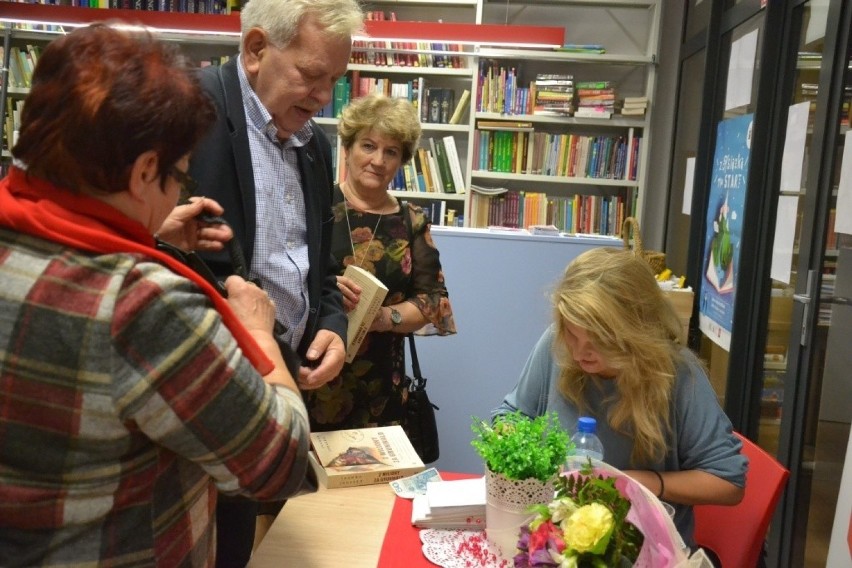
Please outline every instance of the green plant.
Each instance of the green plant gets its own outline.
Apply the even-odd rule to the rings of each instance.
[[[547,413],[531,419],[518,411],[497,417],[492,425],[474,417],[472,429],[476,436],[472,443],[490,471],[501,474],[510,479],[519,480],[533,478],[546,482],[559,472],[561,466],[573,448],[569,435],[560,425],[556,413]]]

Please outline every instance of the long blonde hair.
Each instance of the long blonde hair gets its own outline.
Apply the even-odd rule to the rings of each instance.
[[[663,458],[667,451],[666,436],[670,431],[670,400],[672,396],[676,365],[679,360],[677,341],[680,323],[672,307],[660,289],[648,264],[627,250],[601,247],[584,252],[569,264],[553,296],[554,312],[558,333],[556,352],[562,369],[559,381],[559,391],[582,412],[587,409],[586,395],[591,379],[572,358],[565,341],[566,324],[570,323],[584,330],[608,365],[615,370],[617,394],[606,419],[613,429],[635,439],[631,460],[634,464],[651,463]]]

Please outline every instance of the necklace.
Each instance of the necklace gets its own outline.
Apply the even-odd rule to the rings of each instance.
[[[383,216],[384,212],[379,213],[377,221],[367,245],[359,262],[356,255],[354,242],[352,238],[352,232],[349,215],[349,209],[347,195],[343,185],[341,185],[341,191],[344,195],[344,201],[345,215],[350,243],[354,260],[356,261],[359,268],[362,267],[364,260],[369,253],[373,242],[375,238],[376,232]]]

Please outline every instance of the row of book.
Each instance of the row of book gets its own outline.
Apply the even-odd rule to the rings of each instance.
[[[229,13],[227,2],[223,0],[40,0],[36,3],[48,5],[57,5],[86,8],[115,9],[124,9],[146,11],[177,12],[207,14],[224,14]]]
[[[9,151],[17,141],[18,133],[20,129],[21,115],[24,103],[24,99],[7,97],[6,101],[6,109],[3,126],[3,141],[2,148]]]
[[[480,66],[477,81],[478,86],[475,107],[478,112],[508,115],[532,115],[595,118],[611,118],[612,114],[620,112],[625,116],[644,115],[648,102],[647,97],[642,96],[618,98],[613,81],[589,81],[575,82],[571,74],[539,74],[525,87],[516,68],[508,68],[489,60],[482,60]]]
[[[459,227],[464,227],[464,217],[454,205],[443,200],[433,201],[418,204],[423,208],[425,215],[433,225]],[[461,208],[461,203],[456,207]]]
[[[618,195],[590,195],[550,196],[542,192],[505,190],[497,194],[482,194],[474,188],[471,194],[470,209],[471,227],[485,227],[494,226],[518,229],[529,229],[534,226],[552,225],[562,232],[578,234],[591,234],[619,236],[624,219],[634,213],[635,195],[634,190],[628,190]]]
[[[638,136],[589,136],[577,134],[557,134],[533,131],[531,123],[501,123],[523,125],[513,128],[498,126],[492,129],[481,125],[495,122],[480,121],[474,137],[474,170],[507,173],[623,180],[635,180],[638,176],[638,160],[642,139]]]
[[[342,110],[350,101],[362,96],[374,93],[396,98],[401,98],[411,101],[419,114],[422,123],[459,124],[463,118],[470,101],[470,90],[464,89],[457,102],[454,89],[439,87],[426,87],[425,77],[417,77],[404,81],[395,81],[391,78],[366,76],[355,70],[350,76],[341,77],[334,86],[332,101],[317,113],[317,117],[330,117],[337,118]]]
[[[31,85],[32,74],[41,52],[41,47],[35,44],[28,44],[24,47],[12,46],[9,50],[8,79],[8,86],[16,88],[29,88]],[[4,48],[0,45],[0,62],[5,61],[5,53]]]
[[[449,194],[460,194],[465,193],[466,189],[461,163],[454,137],[449,135],[442,137],[431,137],[423,140],[424,147],[419,148],[411,161],[403,166],[391,182],[390,189],[398,191],[404,191],[420,193]]]
[[[226,0],[108,0],[108,7],[115,9],[125,9],[168,12],[194,13],[201,14],[227,14],[229,11]],[[93,2],[97,2],[100,0],[79,0],[79,2],[88,2],[91,8]]]
[[[357,40],[353,42],[350,63],[383,66],[449,68],[457,68],[461,69],[467,67],[467,58],[458,54],[464,52],[463,45],[454,43],[371,40]]]

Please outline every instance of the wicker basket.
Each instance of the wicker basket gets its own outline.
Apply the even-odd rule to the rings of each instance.
[[[645,250],[643,246],[640,229],[637,219],[633,217],[626,217],[622,226],[622,237],[625,250],[631,250],[630,239],[631,227],[633,234],[633,253],[648,262],[655,274],[661,273],[666,267],[666,256],[664,252]]]

